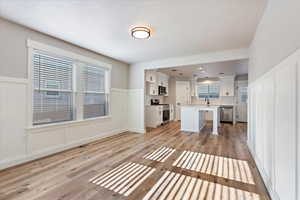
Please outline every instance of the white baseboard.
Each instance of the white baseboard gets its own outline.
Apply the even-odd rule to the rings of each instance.
[[[138,133],[142,133],[142,134],[146,133],[146,130],[145,129],[141,129],[131,128],[127,131]]]
[[[247,142],[248,146],[248,147],[253,158],[259,171],[261,176],[262,176],[262,178],[272,200],[280,200],[279,196],[278,195],[273,189],[270,182],[268,181],[268,177],[265,171],[255,153],[255,152],[251,151],[253,150],[251,149],[249,144]]]
[[[53,148],[47,149],[40,152],[34,153],[30,155],[27,155],[23,156],[10,160],[5,160],[0,162],[0,170],[14,166],[28,162],[37,159],[47,156],[73,148],[77,147],[81,145],[87,144],[94,141],[108,137],[122,133],[128,131],[127,129],[120,130],[118,129],[107,133],[103,135],[104,134],[100,135],[94,137],[88,138],[65,145],[57,146]]]

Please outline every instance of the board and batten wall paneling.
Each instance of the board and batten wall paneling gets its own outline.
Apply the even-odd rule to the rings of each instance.
[[[248,143],[249,147],[267,187],[273,199],[278,200],[298,200],[297,188],[300,181],[299,170],[296,163],[299,162],[299,156],[297,153],[299,150],[299,140],[297,143],[297,117],[300,113],[297,113],[297,106],[299,109],[300,103],[297,99],[297,90],[300,86],[299,84],[300,76],[297,76],[297,63],[300,58],[300,50],[290,56],[260,78],[253,82],[249,86],[249,116]]]
[[[296,96],[296,63],[294,59],[292,59],[282,63],[276,71],[275,78],[275,86],[276,90],[275,99],[275,149],[274,157],[275,161],[275,189],[279,195],[281,199],[291,199],[291,200],[296,198],[296,163],[297,165],[296,158],[297,151],[296,142]]]
[[[111,118],[96,119],[66,123],[62,123],[59,125],[53,125],[30,128],[27,127],[27,98],[27,79],[12,78],[0,77],[0,169],[1,169],[52,154],[70,148],[80,145],[105,137],[120,133],[128,130],[128,90],[112,88],[110,93],[111,113]]]
[[[26,94],[27,88],[27,79],[22,79],[8,78],[0,77],[0,163],[10,158],[19,159],[26,155],[26,136],[24,130],[26,123],[26,108],[27,104],[26,100],[27,98]]]
[[[128,117],[129,121],[128,124],[129,130],[134,132],[141,133],[145,133],[144,120],[144,95],[144,89],[129,89],[128,92]]]

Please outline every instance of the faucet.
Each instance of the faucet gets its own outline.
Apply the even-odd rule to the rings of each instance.
[[[209,98],[207,96],[205,99],[206,104],[209,106],[210,104]]]

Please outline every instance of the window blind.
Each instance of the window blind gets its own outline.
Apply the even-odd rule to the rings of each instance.
[[[83,108],[83,117],[84,119],[97,117],[102,116],[104,116],[108,114],[108,94],[105,93],[105,76],[106,70],[100,67],[91,66],[87,65],[84,65],[82,69],[82,83],[84,99]]]
[[[208,85],[200,85],[197,87],[198,97],[200,98],[204,98],[208,97],[209,93]]]
[[[211,84],[210,86],[209,84],[209,97],[212,98],[218,98],[219,96],[219,86],[215,84]]]
[[[72,81],[73,73],[73,61],[63,58],[49,55],[43,52],[38,51],[34,51],[33,56],[33,71],[34,81],[33,85],[34,89],[33,100],[33,125],[49,123],[66,121],[73,120],[73,79]]]
[[[219,86],[216,84],[206,84],[204,85],[199,85],[197,88],[198,97],[201,98],[218,98],[219,96]]]

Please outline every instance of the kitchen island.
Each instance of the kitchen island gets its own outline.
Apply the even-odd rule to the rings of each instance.
[[[205,116],[205,111],[209,111],[213,112],[213,127],[212,134],[217,135],[218,135],[218,127],[220,124],[220,115],[219,106],[213,105],[183,105],[185,106],[181,106],[181,129],[182,131],[195,132],[200,132],[203,127],[204,127],[206,123]]]

